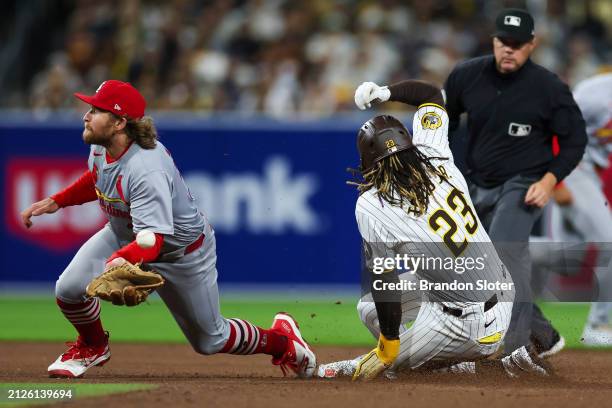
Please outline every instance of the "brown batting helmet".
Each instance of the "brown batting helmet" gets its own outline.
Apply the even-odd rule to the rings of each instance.
[[[372,168],[376,163],[384,158],[401,151],[414,147],[412,140],[412,135],[400,121],[391,115],[379,115],[367,121],[361,128],[358,133],[357,140],[357,145],[360,155],[361,162],[360,171],[365,172]]]

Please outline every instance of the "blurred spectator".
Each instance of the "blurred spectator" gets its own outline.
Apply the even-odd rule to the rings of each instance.
[[[492,18],[502,6],[527,5],[535,16],[538,47],[533,59],[557,73],[571,85],[593,74],[612,58],[610,43],[612,15],[609,2],[569,0],[528,1],[442,0],[335,0],[290,1],[285,0],[77,0],[69,17],[62,47],[49,51],[47,67],[32,78],[22,107],[45,111],[73,107],[72,91],[94,91],[105,78],[128,80],[140,89],[153,109],[216,111],[238,111],[242,114],[264,113],[276,117],[319,116],[352,109],[353,89],[365,79],[386,83],[409,77],[420,77],[441,85],[450,70],[460,60],[490,52]]]

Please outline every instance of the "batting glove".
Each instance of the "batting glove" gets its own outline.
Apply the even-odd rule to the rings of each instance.
[[[364,110],[367,108],[371,108],[371,103],[374,102],[379,103],[384,102],[389,100],[390,96],[390,91],[387,86],[380,87],[376,84],[372,82],[364,82],[356,89],[354,99],[357,106],[360,110]]]
[[[371,380],[375,378],[381,373],[391,366],[399,354],[400,340],[388,340],[381,334],[379,338],[378,346],[373,350],[362,358],[357,367],[352,379],[353,381],[362,380]]]

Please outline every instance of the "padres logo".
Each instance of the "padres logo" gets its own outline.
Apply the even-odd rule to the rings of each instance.
[[[428,112],[423,116],[421,120],[421,124],[424,129],[429,129],[434,130],[438,128],[442,125],[442,120],[440,116],[436,113],[434,112]]]

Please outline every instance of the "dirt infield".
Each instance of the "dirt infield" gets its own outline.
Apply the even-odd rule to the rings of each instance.
[[[282,377],[280,370],[270,364],[267,356],[199,356],[186,345],[158,345],[114,344],[112,360],[104,367],[91,369],[82,380],[62,380],[46,378],[46,366],[64,350],[63,344],[13,343],[0,343],[0,382],[39,382],[70,383],[74,381],[97,383],[153,383],[159,385],[158,389],[103,397],[95,397],[62,403],[62,407],[95,407],[104,406],[139,407],[197,406],[204,407],[269,407],[278,406],[296,408],[316,406],[336,406],[367,407],[404,405],[410,407],[433,406],[476,407],[523,407],[608,406],[612,400],[612,352],[598,351],[565,351],[550,360],[557,372],[557,378],[541,380],[516,380],[464,375],[409,375],[395,381],[381,380],[366,384],[354,384],[347,380],[302,380]],[[325,362],[352,357],[365,349],[318,347],[316,351],[320,362]]]

